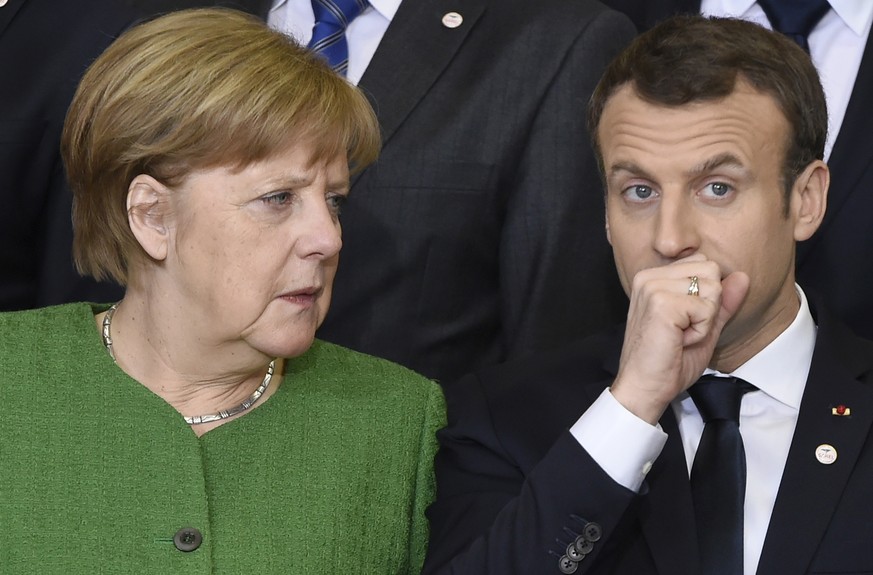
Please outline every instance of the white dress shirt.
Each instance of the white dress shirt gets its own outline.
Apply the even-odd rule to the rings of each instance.
[[[793,323],[765,348],[731,374],[752,383],[759,390],[745,394],[742,401],[740,415],[740,431],[744,441],[747,467],[747,484],[744,509],[744,574],[753,575],[756,571],[794,431],[815,345],[816,329],[804,292],[796,285],[801,307]],[[601,395],[573,426],[570,431],[588,453],[615,481],[632,490],[639,491],[643,479],[666,442],[666,436],[659,426],[652,426],[637,418],[618,403],[607,389]],[[672,403],[685,453],[689,474],[705,424],[689,395],[685,393]]]
[[[346,33],[349,50],[349,63],[346,77],[352,84],[357,85],[364,73],[395,14],[402,0],[369,0],[369,6],[349,24]],[[268,25],[292,37],[301,45],[306,46],[311,38],[313,26],[315,22],[311,0],[276,0],[268,15]]]
[[[873,3],[869,0],[829,0],[831,7],[809,35],[810,55],[820,75],[828,106],[829,123],[824,158],[828,159],[842,123],[873,21]],[[711,16],[733,16],[755,22],[770,29],[771,25],[761,7],[753,0],[701,0],[701,13]]]

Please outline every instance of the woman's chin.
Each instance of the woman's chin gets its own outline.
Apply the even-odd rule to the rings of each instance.
[[[311,346],[315,338],[313,332],[306,336],[299,333],[285,339],[279,336],[270,342],[264,342],[263,345],[255,345],[256,349],[264,354],[274,358],[293,358],[304,354]]]

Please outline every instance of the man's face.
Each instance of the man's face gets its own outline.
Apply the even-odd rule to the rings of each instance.
[[[773,99],[739,80],[733,94],[721,100],[667,108],[641,100],[630,85],[622,86],[606,104],[598,131],[607,182],[607,232],[624,289],[629,293],[635,274],[643,269],[662,266],[699,252],[718,264],[723,278],[733,271],[744,271],[752,280],[746,300],[724,329],[717,348],[754,339],[769,342],[794,318],[798,301],[793,287],[795,242],[811,235],[817,225],[804,216],[804,194],[795,190],[786,204],[781,174],[789,124]]]

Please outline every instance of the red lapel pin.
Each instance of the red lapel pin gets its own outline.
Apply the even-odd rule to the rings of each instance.
[[[832,415],[837,416],[851,416],[851,409],[845,405],[840,404],[835,407],[832,407],[831,411]]]

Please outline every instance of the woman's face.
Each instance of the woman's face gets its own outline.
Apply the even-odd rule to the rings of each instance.
[[[225,167],[195,171],[171,194],[169,202],[169,252],[163,269],[169,280],[162,286],[176,292],[171,300],[181,303],[178,312],[204,341],[217,346],[240,340],[270,357],[292,357],[306,352],[328,309],[341,243],[339,210],[348,193],[349,177],[347,162],[343,156],[313,162],[310,146],[297,145],[241,170]]]

